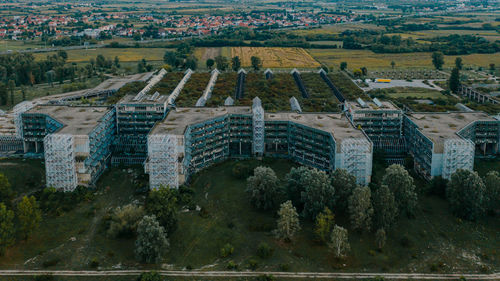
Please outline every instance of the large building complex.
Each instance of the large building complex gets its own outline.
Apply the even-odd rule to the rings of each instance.
[[[45,157],[47,185],[64,190],[73,190],[80,185],[86,186],[93,185],[108,165],[143,165],[148,174],[151,188],[162,186],[178,187],[187,182],[194,173],[212,164],[232,158],[267,157],[287,158],[307,166],[329,172],[342,167],[356,177],[359,184],[366,185],[371,179],[373,154],[381,150],[388,161],[401,163],[406,155],[413,154],[415,170],[428,179],[438,176],[447,178],[458,169],[472,169],[475,156],[496,156],[500,149],[500,121],[481,112],[405,113],[392,103],[375,99],[347,101],[330,80],[329,87],[336,90],[331,93],[344,105],[343,113],[317,112],[302,112],[297,97],[288,97],[291,111],[266,112],[260,98],[254,98],[251,106],[238,106],[238,90],[229,105],[224,103],[219,89],[218,107],[205,107],[206,102],[210,100],[219,72],[214,70],[205,90],[198,95],[192,93],[192,107],[176,107],[176,100],[192,73],[191,69],[180,75],[170,89],[177,85],[171,93],[158,93],[154,86],[168,74],[163,70],[152,76],[146,87],[137,94],[126,95],[113,106],[75,106],[58,100],[58,104],[39,104],[27,102],[15,106],[11,119],[2,116],[3,131],[0,136],[0,151],[24,150],[25,156]]]
[[[183,184],[192,174],[209,165],[230,158],[241,158],[255,156],[263,156],[286,157],[305,165],[328,171],[338,168],[344,168],[357,177],[358,184],[366,184],[370,181],[373,149],[370,141],[362,131],[353,127],[349,120],[340,114],[316,113],[297,113],[291,112],[265,113],[258,98],[254,98],[252,107],[185,108],[179,108],[170,112],[165,120],[157,124],[148,137],[148,158],[146,169],[150,176],[150,185],[153,189],[162,185],[176,187]]]
[[[427,179],[438,176],[448,179],[458,169],[468,169],[472,171],[476,147],[480,154],[490,154],[494,155],[498,154],[499,149],[500,131],[500,121],[493,118],[481,112],[457,112],[453,113],[414,113],[405,115],[404,120],[404,134],[409,147],[409,152],[413,155],[414,159],[415,169]]]
[[[30,152],[44,154],[45,160],[47,185],[64,190],[73,190],[79,185],[87,186],[95,183],[108,164],[111,153],[110,147],[116,133],[115,122],[115,108],[101,107],[77,107],[50,105],[39,105],[22,114],[24,148],[26,153]]]

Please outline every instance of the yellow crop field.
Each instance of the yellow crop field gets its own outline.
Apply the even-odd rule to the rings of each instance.
[[[165,53],[168,49],[164,48],[99,48],[95,49],[87,49],[69,50],[67,51],[68,57],[68,62],[76,62],[74,63],[89,62],[93,58],[95,59],[97,55],[101,54],[106,58],[114,59],[115,56],[117,56],[121,62],[132,62],[139,61],[144,58],[148,61],[162,61]],[[46,53],[34,53],[35,58],[40,60],[46,58],[46,56],[55,54],[53,52]]]
[[[396,62],[396,68],[433,68],[431,57],[431,53],[427,52],[405,53],[383,54],[378,54],[368,50],[325,49],[308,49],[309,53],[318,61],[328,66],[339,67],[340,63],[344,61],[348,63],[348,68],[351,69],[359,68],[364,66],[370,69],[384,69],[391,68],[391,61]],[[477,66],[488,67],[491,62],[500,66],[500,53],[494,54],[476,54],[456,56],[445,56],[445,68],[453,67],[456,57],[462,57],[464,66]]]
[[[231,57],[239,56],[243,67],[251,67],[251,57],[256,56],[260,58],[264,68],[306,68],[320,67],[320,65],[308,52],[301,48],[281,48],[265,47],[231,47]]]

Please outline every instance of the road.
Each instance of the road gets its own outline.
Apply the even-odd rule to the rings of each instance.
[[[451,274],[403,273],[357,273],[313,272],[269,272],[243,271],[239,272],[235,271],[181,271],[159,270],[158,273],[163,276],[180,277],[215,277],[224,278],[247,277],[255,277],[263,275],[272,275],[278,278],[294,278],[311,279],[315,278],[330,279],[358,279],[373,278],[381,276],[388,280],[406,280],[410,279],[421,280],[458,280],[463,277],[469,280],[500,280],[500,273],[486,274]],[[43,275],[66,276],[137,276],[146,271],[140,270],[81,271],[61,270],[0,270],[0,276],[26,276]]]

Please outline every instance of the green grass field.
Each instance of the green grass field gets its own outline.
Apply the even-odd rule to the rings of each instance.
[[[66,51],[68,55],[67,62],[71,63],[73,62],[80,63],[85,62],[89,62],[91,58],[95,59],[97,55],[102,54],[105,58],[114,59],[115,56],[117,56],[121,62],[136,62],[142,60],[143,58],[149,61],[163,61],[163,57],[165,53],[168,49],[164,48],[98,48],[94,49],[84,49],[70,50]],[[35,53],[34,56],[36,60],[42,60],[49,56],[54,54],[54,52],[49,52],[45,53]]]
[[[180,269],[188,267],[207,270],[226,270],[226,265],[230,260],[235,262],[240,270],[247,270],[250,259],[258,261],[257,270],[281,271],[285,265],[290,271],[393,272],[490,272],[498,268],[500,259],[498,251],[500,227],[495,218],[487,217],[477,222],[462,221],[453,216],[448,209],[446,201],[434,196],[420,196],[416,219],[401,218],[388,235],[387,245],[382,252],[376,251],[373,234],[350,232],[349,239],[352,249],[348,259],[340,262],[334,259],[326,246],[316,243],[311,222],[301,219],[302,229],[293,243],[289,244],[276,241],[271,233],[275,226],[276,216],[274,212],[257,211],[251,206],[245,190],[245,181],[231,176],[231,170],[236,161],[228,161],[209,168],[195,175],[190,186],[194,191],[193,203],[205,210],[207,215],[202,217],[198,211],[180,212],[178,228],[170,238],[171,247],[162,264],[168,264],[167,268]],[[82,202],[72,210],[57,217],[44,216],[40,229],[26,242],[20,242],[8,249],[6,255],[0,258],[0,268],[90,269],[89,260],[96,258],[101,269],[110,269],[120,263],[122,269],[133,268],[154,268],[136,263],[133,253],[134,239],[111,239],[106,236],[102,220],[108,209],[137,200],[141,202],[144,196],[134,193],[134,182],[144,180],[140,167],[131,169],[112,168],[100,178],[94,200],[87,202]],[[33,173],[35,182],[42,182],[43,167],[40,161],[2,160],[0,165],[16,167],[23,164]],[[249,166],[267,165],[273,168],[281,180],[294,164],[284,160],[249,160]],[[2,169],[17,188],[27,191],[29,184],[22,178],[20,169]],[[265,241],[275,250],[271,258],[263,259],[257,257],[257,245]],[[476,167],[483,173],[488,169],[498,168],[499,161],[487,162],[483,160],[476,163]],[[229,242],[234,246],[234,253],[225,259],[219,256],[220,247]],[[336,214],[336,224],[349,227],[345,216]],[[382,171],[383,167],[375,167],[373,171]],[[51,266],[42,266],[52,262]]]

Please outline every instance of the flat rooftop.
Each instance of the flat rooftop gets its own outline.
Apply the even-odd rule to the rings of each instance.
[[[491,121],[495,121],[494,118],[482,112],[449,112],[445,113],[412,113],[407,115],[419,128],[425,136],[426,136],[434,142],[434,153],[443,153],[444,149],[444,140],[452,138],[460,138],[456,133],[474,121],[478,120]]]
[[[381,101],[379,102],[383,105],[381,107],[377,106],[374,102],[364,100],[364,101],[366,105],[367,106],[363,107],[356,101],[348,101],[349,106],[354,110],[401,110],[397,107],[392,103],[388,101]]]
[[[45,105],[39,105],[29,110],[25,113],[46,114],[64,125],[57,133],[60,134],[83,135],[87,135],[94,129],[101,119],[110,109],[107,107],[95,107],[73,106]]]
[[[265,121],[290,121],[331,133],[338,144],[344,139],[351,138],[366,138],[364,134],[359,130],[354,128],[350,123],[346,117],[341,114],[311,113],[280,112],[276,113],[265,113]],[[247,106],[231,106],[225,107],[208,108],[204,107],[196,108],[178,108],[169,112],[164,121],[158,123],[152,130],[151,134],[164,134],[183,135],[187,126],[193,124],[199,123],[203,121],[227,114],[239,114],[252,115],[251,107]]]
[[[209,108],[203,107],[181,108],[172,109],[164,120],[156,125],[151,132],[151,134],[164,134],[183,135],[185,130],[188,125],[199,123],[203,121],[228,114],[244,114],[248,115],[252,114],[251,107],[245,106],[232,106],[228,107],[221,107]]]
[[[362,131],[354,128],[345,116],[339,113],[307,113],[285,112],[280,112],[276,113],[265,113],[265,121],[288,121],[293,122],[327,132],[332,134],[338,145],[345,139],[354,138],[358,139],[361,138],[366,139],[366,138]]]
[[[160,94],[159,96],[155,97],[154,98],[154,93],[148,93],[138,100],[134,100],[135,96],[136,97],[135,93],[134,95],[125,95],[122,99],[121,98],[117,104],[164,104],[167,100],[169,95],[164,95]]]

